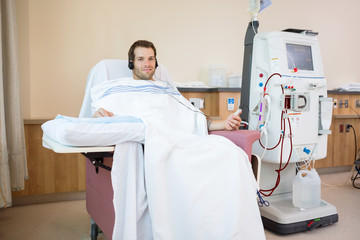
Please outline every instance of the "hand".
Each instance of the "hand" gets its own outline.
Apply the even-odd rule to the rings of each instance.
[[[107,117],[113,117],[114,115],[113,113],[106,110],[102,108],[99,108],[94,114],[92,117],[94,118]]]
[[[241,122],[241,117],[240,119],[241,110],[238,114],[240,115],[238,115],[230,114],[226,120],[225,121],[225,130],[230,130],[228,131],[234,130],[238,130],[240,126]]]

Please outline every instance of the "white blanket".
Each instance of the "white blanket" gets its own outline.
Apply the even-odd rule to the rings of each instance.
[[[112,182],[114,190],[115,223],[113,235],[113,240],[124,239],[198,240],[247,239],[265,239],[262,223],[256,199],[256,184],[247,155],[230,141],[222,137],[213,135],[207,135],[206,121],[204,116],[185,99],[170,87],[158,82],[146,81],[135,81],[131,79],[121,79],[107,82],[92,88],[93,107],[97,108],[101,107],[118,115],[128,115],[140,118],[146,124],[145,137],[145,152],[144,157],[139,143],[129,142],[123,143],[116,146],[112,171]]]

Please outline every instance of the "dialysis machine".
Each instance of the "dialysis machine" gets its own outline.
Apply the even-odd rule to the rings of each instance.
[[[245,41],[241,104],[243,110],[242,119],[249,123],[249,128],[259,130],[262,135],[260,140],[253,144],[253,153],[261,157],[260,192],[262,197],[259,204],[264,226],[269,229],[280,234],[290,234],[332,224],[338,221],[338,215],[335,207],[321,199],[320,194],[318,204],[310,207],[296,207],[293,203],[293,193],[300,191],[301,199],[311,198],[320,193],[320,185],[313,187],[312,182],[306,190],[300,184],[293,188],[293,180],[300,169],[299,164],[306,163],[304,168],[310,168],[309,163],[326,157],[327,151],[327,135],[331,133],[329,129],[331,122],[333,101],[327,97],[327,87],[324,75],[318,40],[315,32],[292,29],[276,32],[256,33],[259,22],[253,21],[249,23]],[[313,169],[311,173],[317,172]]]

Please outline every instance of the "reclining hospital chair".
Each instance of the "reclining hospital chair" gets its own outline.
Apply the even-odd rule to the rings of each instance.
[[[83,153],[86,157],[86,207],[88,212],[91,217],[91,239],[97,239],[99,228],[109,240],[112,238],[113,229],[115,218],[113,203],[113,190],[111,180],[112,154],[114,147],[110,146],[108,147],[89,147],[79,151]],[[94,110],[91,106],[90,89],[95,85],[104,81],[132,76],[132,71],[128,69],[126,60],[102,60],[92,68],[88,76],[83,103],[79,116],[81,118],[88,117],[92,117]],[[214,134],[221,135],[231,140],[245,151],[252,162],[255,177],[258,178],[259,168],[260,170],[258,157],[251,155],[252,146],[254,142],[260,138],[260,134],[258,131],[246,130],[240,130],[236,131],[213,131],[209,134]],[[177,89],[167,70],[160,64],[154,76],[157,80],[164,81],[168,81],[170,85]],[[71,150],[71,152],[76,152],[76,150]],[[46,145],[52,145],[47,142]]]

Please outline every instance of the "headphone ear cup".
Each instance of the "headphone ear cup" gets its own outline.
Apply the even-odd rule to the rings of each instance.
[[[155,67],[156,69],[158,66],[158,62],[156,58]]]
[[[131,61],[128,62],[128,67],[130,70],[134,69],[134,63]]]

